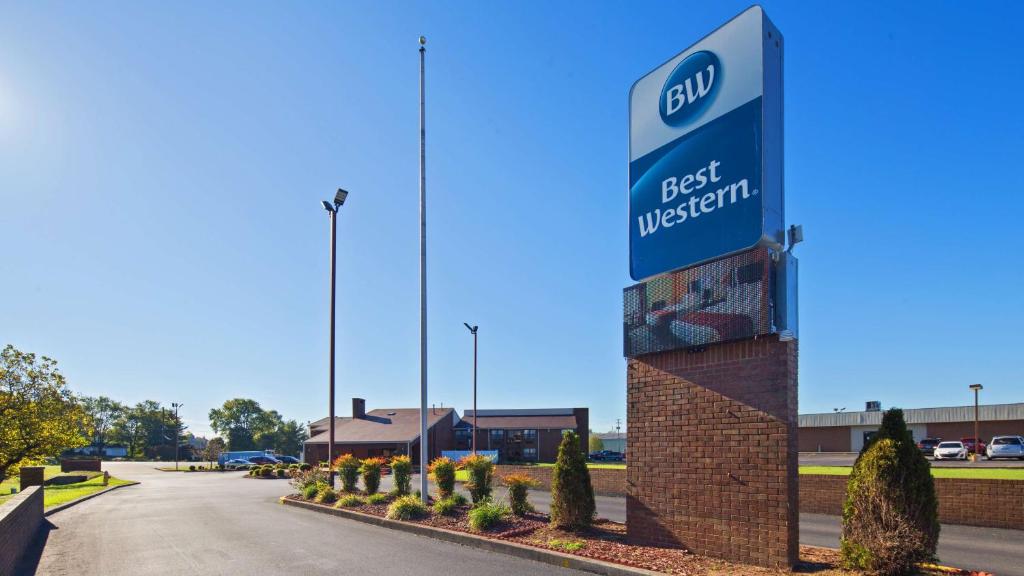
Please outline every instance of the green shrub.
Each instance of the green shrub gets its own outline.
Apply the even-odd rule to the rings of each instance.
[[[466,505],[466,500],[464,496],[457,494],[454,495],[446,498],[436,500],[433,505],[433,510],[435,514],[442,515],[450,515],[454,513],[458,507]]]
[[[274,469],[270,466],[263,466],[260,470],[260,474],[258,474],[262,477],[269,477],[273,475]]]
[[[934,558],[940,528],[937,517],[938,504],[929,464],[915,444],[899,409],[891,409],[885,413],[880,430],[867,449],[858,456],[848,481],[846,499],[844,503],[840,554],[845,567],[886,575],[908,574],[913,572],[916,563],[928,561]]]
[[[362,460],[360,470],[362,474],[365,490],[368,495],[377,493],[379,489],[382,468],[385,463],[383,458],[375,457]]]
[[[274,472],[278,478],[285,478],[288,474],[287,470],[283,469],[278,469]]]
[[[189,465],[188,469],[190,470],[188,471],[194,471],[196,470],[196,466],[194,465]]]
[[[296,463],[292,463],[287,467],[291,470],[296,470],[300,468],[300,465]]]
[[[314,498],[315,502],[326,504],[332,504],[338,500],[338,496],[334,489],[327,485],[323,485],[318,490]]]
[[[426,515],[428,511],[426,505],[418,498],[410,495],[400,497],[394,500],[388,508],[387,513],[387,518],[395,520],[408,520],[421,517]]]
[[[255,468],[250,468],[248,471],[248,475],[251,476],[256,476],[258,472],[258,468],[253,467]]]
[[[339,472],[343,491],[351,493],[357,491],[357,484],[360,472],[360,460],[351,454],[344,454],[334,459],[333,468]]]
[[[380,493],[369,495],[366,500],[368,504],[375,505],[383,504],[387,503],[390,499],[388,495]]]
[[[508,489],[508,496],[512,512],[519,517],[535,510],[528,500],[528,490],[537,486],[538,482],[533,478],[525,474],[512,474],[502,478],[504,484]]]
[[[308,499],[312,498],[312,495],[306,496],[306,490],[313,486],[313,496],[320,485],[327,486],[329,480],[327,472],[317,469],[312,468],[306,471],[300,471],[294,474],[290,482],[294,487]]]
[[[507,505],[487,499],[480,502],[473,508],[469,511],[469,525],[472,530],[477,531],[484,531],[492,527],[512,513]]]
[[[474,504],[480,503],[490,497],[492,490],[492,482],[494,467],[494,462],[489,458],[478,454],[467,456],[461,459],[459,463],[469,474],[469,480],[466,485],[470,492],[471,498]]]
[[[441,456],[430,463],[429,469],[429,473],[433,475],[434,481],[438,488],[438,494],[440,499],[445,499],[449,497],[453,494],[456,480],[456,463],[449,458]]]
[[[394,490],[400,496],[409,494],[411,489],[412,462],[410,457],[406,455],[399,455],[392,458],[390,464],[394,477]]]
[[[321,487],[321,485],[315,484],[309,484],[300,489],[302,496],[305,500],[311,500],[315,498]],[[322,485],[326,487],[326,484]]]
[[[551,524],[559,528],[573,530],[591,526],[595,512],[595,503],[592,485],[585,457],[581,450],[578,434],[565,430],[552,475],[552,499],[550,507]]]
[[[360,497],[354,494],[347,494],[339,499],[335,507],[356,507],[360,506],[364,504],[364,500]]]
[[[300,471],[307,471],[313,469],[312,465],[311,465],[307,463],[304,463],[300,465],[299,466]]]
[[[548,545],[557,548],[570,552],[578,551],[585,547],[586,543],[585,541],[581,541],[563,540],[553,539],[548,541]]]

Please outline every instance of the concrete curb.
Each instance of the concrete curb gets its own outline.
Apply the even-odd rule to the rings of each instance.
[[[574,569],[606,576],[655,576],[661,573],[543,549],[511,542],[486,538],[456,531],[397,521],[343,509],[326,507],[322,505],[281,497],[280,502],[285,505],[302,508],[413,534],[437,539],[475,548],[509,555],[560,567]]]
[[[44,511],[44,517],[66,509],[85,501],[117,489],[140,484],[140,482],[134,481],[133,482],[126,484],[108,487],[108,488],[79,498],[53,507]]]

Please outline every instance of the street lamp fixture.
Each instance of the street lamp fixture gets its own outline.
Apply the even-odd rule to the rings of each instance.
[[[465,326],[473,336],[474,345],[473,364],[473,427],[471,437],[471,446],[472,454],[476,455],[477,419],[477,337],[478,325],[471,326],[464,322]]]
[[[330,318],[329,357],[329,431],[327,460],[328,464],[330,485],[334,487],[335,474],[332,465],[335,448],[335,312],[336,290],[336,246],[337,212],[346,199],[348,192],[338,187],[333,205],[327,201],[322,201],[322,205],[329,215],[331,232],[330,247],[331,270],[330,275]]]

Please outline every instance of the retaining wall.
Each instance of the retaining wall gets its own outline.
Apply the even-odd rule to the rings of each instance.
[[[43,520],[43,488],[39,486],[30,486],[0,505],[0,574],[13,574],[18,562],[36,535]]]

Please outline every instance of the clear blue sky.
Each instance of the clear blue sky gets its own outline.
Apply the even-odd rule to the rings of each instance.
[[[184,417],[197,433],[208,433],[207,411],[230,397],[247,396],[300,421],[322,417],[326,409],[328,220],[319,203],[341,185],[352,192],[339,220],[339,413],[348,414],[351,395],[366,397],[369,407],[412,407],[418,403],[417,36],[428,35],[429,323],[431,401],[464,409],[471,401],[471,339],[461,322],[480,323],[480,407],[590,406],[593,429],[608,430],[625,412],[625,363],[621,354],[621,289],[627,285],[626,169],[627,91],[634,80],[746,7],[746,2],[428,3],[3,3],[0,15],[0,342],[58,358],[75,391],[130,401],[184,402]],[[800,412],[860,409],[866,399],[904,407],[968,404],[968,384],[982,381],[984,402],[1024,401],[1021,232],[1024,68],[1018,39],[1024,6],[1009,1],[979,6],[950,2],[910,7],[877,4],[767,2],[765,10],[785,35],[787,219],[806,228],[801,257]]]

